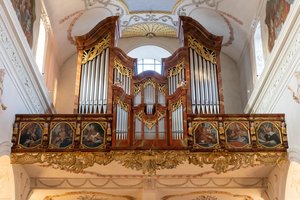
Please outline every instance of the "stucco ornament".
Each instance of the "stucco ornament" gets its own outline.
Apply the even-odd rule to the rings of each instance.
[[[4,87],[4,83],[5,71],[4,69],[0,69],[0,109],[2,110],[6,110],[7,108],[7,107],[3,102],[2,97],[3,99]]]

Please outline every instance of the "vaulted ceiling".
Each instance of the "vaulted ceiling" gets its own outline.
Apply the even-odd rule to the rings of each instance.
[[[63,62],[76,52],[74,41],[74,36],[85,34],[99,22],[109,16],[117,15],[120,16],[120,23],[121,37],[131,37],[140,36],[151,37],[156,36],[176,38],[178,26],[178,16],[183,15],[189,16],[196,20],[200,23],[213,34],[223,36],[223,47],[222,51],[238,62],[246,42],[249,38],[252,30],[252,25],[258,14],[261,1],[257,0],[246,1],[236,0],[140,0],[45,0],[45,5],[58,46],[61,50],[60,54]]]

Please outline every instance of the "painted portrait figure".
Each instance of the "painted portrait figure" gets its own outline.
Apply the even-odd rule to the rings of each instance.
[[[20,139],[19,144],[25,147],[31,148],[35,147],[40,144],[41,144],[42,133],[42,129],[40,125],[36,123],[29,123],[31,124],[27,124],[23,129],[20,134]]]
[[[30,46],[31,47],[32,47],[33,41],[33,25],[36,17],[35,14],[35,0],[11,0],[12,4],[14,8],[18,19],[20,23],[24,33]]]
[[[104,143],[104,130],[101,126],[100,124],[96,123],[90,123],[84,128],[82,136],[82,144],[86,146],[91,148],[98,147]]]
[[[286,19],[290,9],[290,5],[295,1],[293,0],[268,0],[266,6],[266,15],[265,22],[268,28],[268,48],[271,53],[271,51],[274,45],[275,41],[278,37],[279,34]]]
[[[195,143],[203,147],[211,147],[218,143],[218,138],[217,140],[218,135],[217,133],[217,129],[207,122],[203,122],[205,123],[200,123],[194,132],[195,139]]]
[[[226,139],[227,143],[234,147],[241,148],[239,147],[243,147],[250,143],[249,140],[249,136],[248,131],[242,123],[238,122],[234,122],[230,124],[226,130]]]
[[[280,144],[281,144],[281,140],[279,131],[275,126],[275,125],[269,122],[263,122],[259,127],[257,131],[259,142],[261,144],[264,146],[269,147],[275,147]]]
[[[69,146],[73,143],[73,132],[74,132],[71,126],[67,123],[60,123],[55,126],[55,127],[51,132],[51,144],[58,148],[65,148]]]

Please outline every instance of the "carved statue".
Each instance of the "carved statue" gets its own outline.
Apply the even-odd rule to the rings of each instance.
[[[0,69],[0,107],[2,110],[6,110],[7,108],[4,104],[2,98],[4,90],[4,83],[3,85],[4,81],[5,71],[4,69]]]

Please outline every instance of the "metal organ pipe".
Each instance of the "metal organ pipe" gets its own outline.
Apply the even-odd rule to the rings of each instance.
[[[79,106],[79,113],[106,113],[107,99],[107,81],[109,62],[109,48],[107,48],[104,50],[92,60],[82,64],[81,77],[80,89]]]
[[[100,114],[103,107],[103,96],[104,94],[103,87],[104,83],[103,85],[104,79],[103,81],[104,74],[105,62],[104,57],[105,59],[104,55],[105,57],[105,51],[103,51],[99,57],[100,61],[99,64],[100,67],[99,72],[99,84],[100,82],[99,86],[98,101],[98,111]]]
[[[191,76],[191,92],[192,96],[191,94],[192,98],[192,112],[195,113],[196,106],[195,103],[196,105],[195,94],[195,83],[194,78],[195,74],[194,69],[193,54],[193,50],[191,49],[189,49],[190,53],[190,60]]]
[[[198,57],[195,51],[194,52],[194,60],[195,72],[196,88],[196,94],[197,110],[199,114],[200,112],[201,103],[200,100],[200,84],[199,75],[201,74],[200,65],[198,63]]]
[[[105,62],[104,75],[104,79],[103,96],[103,113],[106,113],[107,111],[107,95],[108,79],[108,75],[109,59],[109,49],[108,47],[105,51]]]
[[[192,113],[197,114],[219,113],[218,87],[217,80],[217,74],[216,65],[210,61],[207,60],[197,53],[194,49],[190,48],[189,50],[190,56],[191,87],[192,109]]]

